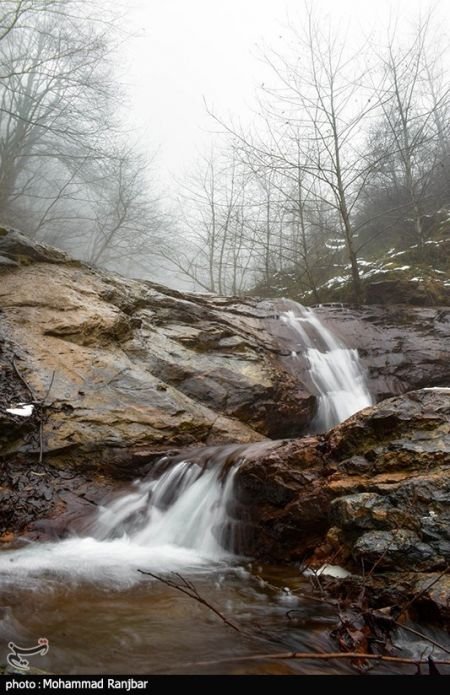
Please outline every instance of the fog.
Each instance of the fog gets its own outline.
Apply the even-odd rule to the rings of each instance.
[[[305,24],[304,4],[296,0],[229,0],[225,2],[205,0],[135,0],[128,5],[126,26],[132,36],[124,45],[121,60],[126,66],[126,80],[128,87],[127,117],[150,152],[159,147],[159,175],[167,182],[172,175],[180,176],[194,163],[199,151],[203,151],[213,144],[216,130],[205,108],[205,101],[224,116],[235,117],[250,122],[257,107],[257,87],[263,82],[271,82],[273,74],[264,61],[264,52],[271,47],[282,51],[287,24]],[[314,8],[321,11],[325,19],[346,32],[348,43],[357,42],[364,36],[380,43],[385,42],[387,27],[397,25],[398,35],[408,35],[415,17],[432,9],[448,27],[450,16],[450,4],[416,0],[314,0]]]
[[[430,245],[439,242],[450,214],[450,117],[448,37],[449,3],[330,0],[300,3],[293,0],[233,0],[223,3],[200,0],[135,0],[131,3],[99,3],[89,0],[3,0],[0,11],[0,215],[4,224],[15,226],[34,239],[52,244],[96,266],[186,289],[227,294],[292,294],[303,301],[322,301],[337,282],[347,283],[356,302],[364,295],[363,280],[391,253],[413,253],[413,261],[442,272],[430,256]]]

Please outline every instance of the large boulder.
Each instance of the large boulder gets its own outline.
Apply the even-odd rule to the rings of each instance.
[[[351,569],[406,571],[440,571],[450,563],[450,389],[426,389],[390,399],[357,414],[325,435],[282,443],[266,455],[247,460],[238,471],[240,498],[250,511],[248,552],[265,560],[292,561],[313,555],[318,562],[341,562]]]
[[[277,360],[277,347],[262,322],[272,306],[256,301],[181,293],[148,282],[129,280],[70,259],[65,254],[29,240],[17,231],[0,231],[0,254],[8,261],[0,265],[0,455],[10,457],[19,453],[35,460],[44,454],[54,465],[77,461],[95,468],[113,451],[141,448],[158,451],[185,445],[234,441],[247,442],[301,432],[312,416],[315,399]],[[29,420],[6,412],[18,402],[35,402],[35,415]]]

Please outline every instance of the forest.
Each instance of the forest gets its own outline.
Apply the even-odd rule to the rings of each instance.
[[[263,58],[271,68],[272,82],[258,86],[256,111],[251,126],[240,123],[239,115],[228,120],[210,109],[211,122],[217,126],[217,138],[183,179],[172,183],[170,194],[157,186],[157,158],[142,150],[127,131],[120,85],[115,78],[113,45],[124,40],[116,18],[97,15],[93,4],[75,0],[4,0],[0,19],[1,109],[1,219],[33,238],[59,247],[86,261],[136,277],[150,277],[161,264],[173,285],[181,277],[192,289],[236,295],[253,291],[272,296],[291,295],[308,303],[329,300],[330,290],[348,285],[346,295],[358,301],[364,296],[364,279],[380,272],[385,274],[406,266],[407,279],[424,273],[429,281],[448,269],[436,244],[448,232],[450,165],[448,44],[432,13],[412,20],[405,34],[394,21],[380,44],[368,36],[357,46],[346,42],[345,30],[335,34],[309,6],[304,26],[287,26],[283,54],[267,48]]]

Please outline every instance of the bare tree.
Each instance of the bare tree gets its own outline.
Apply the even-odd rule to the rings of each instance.
[[[435,121],[439,122],[439,105],[435,104],[434,108],[429,108],[425,101],[423,92],[425,77],[425,56],[427,35],[430,17],[419,27],[413,42],[403,50],[396,50],[393,38],[389,43],[386,56],[383,61],[385,74],[380,94],[380,102],[382,106],[385,127],[390,136],[388,141],[389,155],[399,166],[398,174],[408,196],[416,240],[420,250],[424,250],[425,234],[423,223],[424,207],[423,203],[435,161],[429,162],[425,154],[435,137],[432,126]]]
[[[212,151],[198,162],[197,170],[183,186],[179,204],[180,211],[179,234],[176,241],[167,240],[166,249],[161,252],[170,263],[184,276],[191,279],[196,287],[219,293],[241,292],[250,279],[252,255],[255,251],[257,231],[249,222],[248,189],[250,181],[248,173],[232,149]],[[181,234],[184,243],[180,246],[179,239]]]
[[[22,208],[32,203],[39,208],[39,201],[45,198],[43,180],[50,167],[58,169],[59,177],[66,169],[65,179],[73,179],[73,173],[80,168],[80,162],[105,156],[106,132],[113,134],[114,126],[110,116],[113,93],[109,64],[106,58],[108,51],[106,27],[101,30],[69,14],[70,2],[59,0],[61,15],[43,13],[43,7],[56,8],[56,2],[41,4],[40,12],[34,12],[38,3],[16,3],[22,7],[27,5],[31,14],[30,22],[23,26],[17,23],[0,43],[0,64],[6,77],[0,78],[0,130],[1,134],[0,155],[0,212],[5,217],[15,216],[16,200],[20,199]]]
[[[142,263],[145,249],[150,266],[158,242],[162,223],[160,205],[150,186],[147,162],[131,147],[125,144],[115,113],[120,103],[121,91],[113,77],[110,57],[112,40],[118,35],[115,23],[85,0],[6,0],[0,11],[0,213],[4,222],[19,226],[27,233],[65,248],[94,263],[124,268],[131,258],[139,255]]]
[[[88,258],[90,262],[108,267],[124,268],[124,262],[132,266],[137,257],[141,262],[145,256],[150,267],[154,264],[156,254],[162,239],[164,225],[158,199],[150,196],[151,186],[147,179],[149,167],[145,160],[136,156],[132,149],[125,149],[113,155],[99,166],[102,170],[94,188],[92,207],[94,211],[94,225]],[[134,274],[129,270],[128,274]]]
[[[292,25],[284,36],[285,50],[265,52],[265,58],[273,73],[273,84],[265,85],[253,129],[246,132],[211,113],[232,139],[234,146],[259,183],[261,212],[256,216],[258,253],[253,256],[256,271],[269,289],[274,275],[294,278],[299,288],[308,287],[308,292],[319,302],[320,285],[337,273],[344,276],[350,273],[354,302],[360,302],[363,296],[360,255],[377,248],[381,239],[399,239],[408,227],[420,249],[442,218],[438,208],[449,205],[448,179],[446,173],[450,170],[449,91],[444,57],[429,52],[430,37],[436,43],[436,36],[431,30],[431,15],[419,23],[413,38],[409,43],[395,35],[390,38],[387,51],[383,54],[366,39],[356,48],[349,49],[344,35],[316,16],[310,4],[306,9],[307,22],[299,32]]]
[[[445,76],[445,52],[435,52],[434,45],[439,43],[439,36],[432,22],[432,15],[428,15],[425,20],[420,21],[410,39],[399,41],[395,32],[390,35],[386,50],[378,54],[382,79],[377,87],[377,96],[380,106],[380,114],[369,131],[366,143],[366,159],[372,163],[372,175],[361,202],[358,223],[360,234],[361,248],[381,249],[395,246],[410,247],[413,241],[418,250],[417,256],[424,258],[426,240],[435,227],[433,221],[439,208],[448,204],[450,196],[450,132],[448,124],[450,91]]]

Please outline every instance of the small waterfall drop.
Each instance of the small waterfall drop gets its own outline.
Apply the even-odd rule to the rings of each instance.
[[[133,491],[120,497],[101,509],[98,517],[92,526],[92,535],[99,540],[110,540],[126,536],[131,543],[149,548],[156,547],[173,546],[188,549],[205,558],[219,559],[226,554],[225,547],[233,545],[229,538],[229,528],[234,524],[230,514],[233,504],[233,481],[237,468],[227,471],[220,464],[206,469],[195,462],[184,460],[172,464],[166,459],[162,459],[153,473],[154,477],[151,481],[135,481]],[[158,476],[158,471],[165,464],[170,464],[167,469]]]
[[[90,581],[116,585],[130,585],[142,579],[138,569],[156,572],[184,571],[199,572],[228,563],[233,556],[239,552],[245,527],[234,493],[234,479],[240,464],[253,453],[275,447],[277,442],[264,441],[252,444],[226,445],[199,448],[178,456],[164,457],[150,467],[148,475],[135,481],[129,489],[99,508],[95,518],[88,521],[82,532],[55,542],[33,543],[18,549],[0,553],[0,577],[17,585],[26,585],[39,577],[62,576],[73,582]]]
[[[372,399],[367,386],[365,376],[357,350],[348,348],[322,324],[314,310],[289,301],[290,308],[280,315],[280,319],[289,329],[297,341],[296,349],[292,351],[292,357],[297,360],[300,354],[306,358],[310,378],[317,392],[318,402],[317,412],[312,425],[312,431],[324,432],[346,419],[356,412],[372,404]]]

